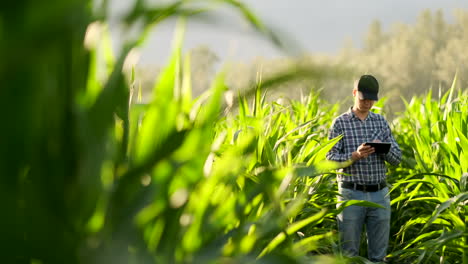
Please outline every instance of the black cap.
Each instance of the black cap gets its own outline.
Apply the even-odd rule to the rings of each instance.
[[[379,84],[375,77],[371,75],[364,75],[362,76],[361,76],[357,84],[357,90],[359,93],[359,97],[361,100],[365,99],[377,101],[378,99]]]

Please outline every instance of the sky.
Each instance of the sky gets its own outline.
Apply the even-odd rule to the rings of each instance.
[[[388,30],[391,25],[397,23],[413,24],[421,12],[426,9],[436,10],[443,9],[447,21],[453,19],[453,11],[457,8],[468,9],[468,1],[454,0],[335,0],[318,1],[312,0],[243,0],[247,5],[268,25],[284,33],[290,39],[296,41],[302,52],[334,54],[339,51],[346,41],[352,40],[354,46],[360,47],[370,24],[373,20],[378,20],[382,23],[384,30]],[[191,49],[201,45],[205,45],[216,54],[221,61],[243,61],[247,62],[258,57],[271,58],[289,55],[283,51],[277,48],[268,41],[255,34],[239,15],[222,7],[217,13],[219,19],[214,23],[195,21],[188,21],[184,45],[185,50]],[[158,25],[152,32],[140,51],[139,65],[163,65],[167,59],[173,38],[175,21],[171,20]],[[113,0],[111,4],[111,13],[123,12],[134,2],[130,0]],[[113,30],[114,45],[119,47],[122,37],[118,30]]]

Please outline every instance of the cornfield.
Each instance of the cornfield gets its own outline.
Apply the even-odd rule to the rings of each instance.
[[[139,0],[124,21],[129,25],[144,21],[138,38],[128,40],[118,55],[112,52],[104,8],[90,1],[56,0],[50,9],[35,13],[31,1],[18,1],[2,10],[0,19],[1,53],[0,74],[4,87],[0,91],[5,125],[1,130],[0,194],[4,216],[0,217],[2,258],[7,263],[344,263],[351,261],[367,262],[360,257],[352,260],[340,254],[335,218],[344,207],[351,205],[377,206],[363,201],[350,201],[337,206],[336,165],[325,161],[325,154],[339,139],[327,140],[327,132],[332,120],[338,113],[339,105],[323,101],[315,90],[297,100],[287,99],[268,101],[266,94],[277,84],[298,78],[318,78],[320,69],[300,66],[266,79],[261,74],[245,93],[237,95],[226,86],[225,75],[229,68],[222,70],[202,96],[192,98],[190,57],[182,52],[184,28],[182,21],[177,31],[170,60],[155,82],[152,98],[147,103],[141,99],[137,76],[127,64],[132,50],[142,45],[151,27],[167,18],[178,16],[191,17],[208,11],[213,3],[179,1],[149,9]],[[404,153],[403,165],[389,170],[392,200],[392,237],[389,260],[396,263],[468,263],[467,224],[468,138],[468,92],[455,89],[456,77],[453,87],[436,101],[430,92],[424,98],[414,97],[394,122],[393,132]],[[234,8],[262,34],[278,44],[282,43],[248,8],[236,1],[216,1]],[[18,14],[29,14],[27,22],[18,23]],[[35,47],[27,49],[24,43],[34,43]]]

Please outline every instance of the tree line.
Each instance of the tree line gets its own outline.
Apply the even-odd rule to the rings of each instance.
[[[283,84],[268,92],[272,98],[279,97],[297,98],[302,94],[307,94],[310,89],[322,89],[322,97],[332,102],[342,102],[345,106],[351,102],[347,101],[354,81],[361,73],[370,73],[377,77],[382,88],[381,94],[387,99],[386,106],[390,112],[401,111],[404,104],[401,98],[408,100],[413,96],[426,93],[430,89],[434,89],[434,97],[450,88],[456,72],[458,74],[458,86],[462,89],[466,89],[468,82],[468,15],[468,10],[456,9],[450,19],[445,18],[442,10],[433,11],[427,10],[422,11],[414,24],[396,23],[385,29],[378,19],[372,22],[363,38],[361,48],[349,41],[344,43],[342,48],[336,55],[325,55],[310,53],[295,57],[269,58],[258,57],[248,62],[231,62],[226,73],[226,82],[232,91],[241,91],[259,81],[259,76],[270,76],[294,65],[307,65],[317,69],[317,76]],[[189,51],[191,62],[194,95],[198,95],[207,89],[221,62],[218,56],[205,44]],[[158,72],[157,67],[141,66],[136,71],[142,86],[143,94],[149,95]]]

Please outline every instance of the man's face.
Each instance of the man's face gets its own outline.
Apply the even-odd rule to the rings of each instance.
[[[375,102],[374,100],[364,99],[360,99],[359,95],[357,90],[353,90],[353,95],[354,97],[356,110],[358,110],[362,112],[365,112],[370,111]]]

